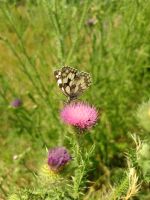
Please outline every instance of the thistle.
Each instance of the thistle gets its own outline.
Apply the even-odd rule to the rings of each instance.
[[[96,122],[98,118],[98,113],[96,109],[96,108],[93,107],[86,103],[80,102],[75,102],[67,105],[63,108],[60,114],[60,115],[62,119],[65,123],[76,127],[82,130],[83,129],[87,129],[92,127]]]
[[[48,159],[48,164],[51,170],[55,172],[57,172],[61,170],[62,170],[63,167],[72,159],[70,155],[66,149],[65,147],[56,147],[54,148],[53,148],[49,150]]]
[[[17,98],[15,99],[11,102],[11,106],[15,108],[17,108],[21,106],[22,104],[22,103],[21,99]]]
[[[54,183],[59,182],[62,178],[59,172],[63,169],[66,164],[71,160],[71,156],[70,155],[66,149],[65,147],[56,147],[51,149],[50,149],[48,153],[47,163],[44,163],[41,167],[39,171],[39,179],[42,185],[45,185]]]

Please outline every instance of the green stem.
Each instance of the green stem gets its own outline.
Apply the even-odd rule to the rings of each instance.
[[[22,37],[18,31],[15,25],[15,21],[14,23],[12,16],[9,14],[11,13],[8,6],[7,5],[7,9],[9,12],[10,13],[6,12],[6,9],[2,9],[3,13],[8,20],[17,36],[19,40],[21,46],[22,52],[25,56],[27,59],[29,63],[32,67],[33,68],[37,78],[38,78],[38,80],[43,91],[47,94],[48,94],[48,93],[45,88],[43,83],[35,66],[31,61],[31,60],[28,54],[27,53],[26,48],[25,50],[25,46],[22,40]],[[27,73],[27,70],[26,71]]]
[[[80,35],[81,34],[79,34],[83,24],[86,14],[87,13],[89,0],[86,0],[84,4],[84,6],[82,14],[79,22],[78,26],[77,30],[78,29],[74,39],[73,44],[71,48],[65,61],[65,63],[69,63],[75,48],[76,48],[78,39]]]

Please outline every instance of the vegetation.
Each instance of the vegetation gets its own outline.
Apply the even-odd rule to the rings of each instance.
[[[5,0],[0,2],[0,125],[0,144],[1,148],[0,155],[0,199],[19,200],[37,199],[56,200],[62,199],[69,200],[103,200],[134,199],[145,200],[150,199],[148,187],[150,180],[150,147],[150,99],[150,25],[150,1],[142,0],[88,0],[82,1],[68,0],[16,0]],[[83,94],[80,99],[96,107],[99,112],[99,119],[95,126],[80,135],[70,126],[65,125],[62,121],[59,114],[64,105],[66,98],[58,87],[54,75],[53,71],[65,65],[74,67],[81,71],[89,72],[92,77],[92,86]],[[56,146],[65,146],[73,158],[60,174],[53,179],[47,168],[42,167],[47,161],[47,150]],[[20,106],[14,106],[14,100],[20,99]]]

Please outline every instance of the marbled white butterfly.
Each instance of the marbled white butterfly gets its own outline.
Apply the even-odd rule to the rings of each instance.
[[[62,68],[55,71],[54,70],[54,75],[56,79],[58,85],[61,89],[64,94],[68,97],[68,100],[69,102],[78,98],[91,84],[91,78],[90,74],[89,74],[85,72],[80,72],[76,69],[71,67],[65,66],[66,67],[62,67]]]

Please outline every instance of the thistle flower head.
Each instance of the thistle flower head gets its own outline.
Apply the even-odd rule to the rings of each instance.
[[[15,99],[11,102],[11,106],[15,108],[17,108],[21,106],[22,104],[22,103],[21,99],[17,98]]]
[[[69,153],[68,152],[65,147],[57,147],[53,148],[49,150],[48,159],[48,164],[51,170],[56,171],[56,172],[61,170],[71,159],[71,157]]]
[[[81,102],[76,102],[78,103],[71,103],[65,106],[61,112],[60,114],[63,121],[67,124],[69,124],[79,128],[80,129],[86,129],[92,127],[96,122],[98,117],[98,113],[96,109],[92,106],[89,105],[89,104]]]

